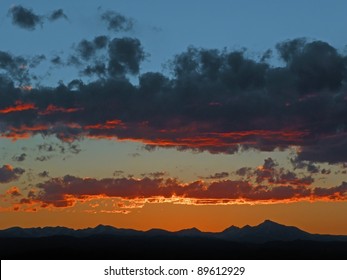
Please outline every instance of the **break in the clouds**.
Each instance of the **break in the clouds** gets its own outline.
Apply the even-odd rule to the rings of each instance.
[[[285,177],[281,182],[274,182],[270,184],[253,183],[249,181],[241,180],[218,180],[207,183],[201,180],[188,183],[179,182],[178,179],[157,177],[132,178],[106,178],[102,179],[88,178],[83,178],[67,175],[61,178],[52,178],[42,183],[37,184],[36,189],[31,190],[26,197],[19,202],[22,204],[34,204],[44,208],[48,206],[59,207],[71,207],[78,201],[86,201],[95,199],[114,198],[121,199],[125,201],[164,202],[171,202],[193,204],[222,204],[245,203],[268,203],[293,202],[305,200],[315,201],[324,200],[347,200],[347,183],[345,182],[338,186],[329,188],[311,187],[304,184],[292,185],[292,177],[286,181]]]
[[[15,168],[10,165],[7,164],[0,167],[0,183],[8,183],[17,180],[25,171],[24,169],[17,167]]]
[[[150,150],[155,147],[174,148],[181,150],[208,151],[212,153],[233,153],[250,149],[265,151],[283,150],[293,146],[298,146],[296,164],[303,162],[314,164],[306,167],[315,173],[314,166],[316,162],[342,163],[347,161],[346,147],[347,131],[347,75],[346,66],[347,58],[326,42],[298,39],[279,43],[275,48],[284,65],[275,67],[267,62],[266,57],[259,60],[248,58],[244,51],[233,51],[190,48],[172,59],[170,65],[172,72],[171,76],[153,72],[141,73],[141,62],[147,57],[140,41],[130,37],[109,39],[103,35],[90,40],[82,40],[74,50],[75,59],[79,60],[84,70],[97,78],[88,83],[77,78],[66,84],[61,83],[55,88],[41,87],[25,90],[15,86],[12,79],[13,71],[19,63],[13,62],[12,66],[4,69],[5,73],[0,78],[1,115],[0,128],[1,136],[12,139],[28,138],[35,134],[54,135],[63,141],[72,142],[85,138],[135,141],[143,143]],[[138,86],[130,82],[129,75],[139,76]],[[288,173],[281,176],[294,176]]]
[[[9,10],[9,16],[11,17],[12,21],[13,24],[18,26],[21,28],[28,30],[34,30],[39,26],[43,26],[44,21],[47,19],[50,21],[55,21],[61,19],[68,19],[66,15],[62,9],[58,9],[51,12],[48,16],[40,15],[36,14],[32,9],[26,8],[20,5],[12,6]]]

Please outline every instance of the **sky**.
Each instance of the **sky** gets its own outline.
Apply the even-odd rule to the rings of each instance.
[[[196,227],[204,231],[220,231],[230,226],[256,225],[267,218],[286,225],[293,225],[314,233],[347,234],[347,79],[347,36],[343,29],[347,25],[345,1],[192,1],[90,1],[62,1],[58,3],[43,1],[6,1],[0,0],[0,28],[2,36],[0,43],[0,228],[59,226],[82,228],[105,224],[117,227],[145,230],[156,228],[171,230]]]

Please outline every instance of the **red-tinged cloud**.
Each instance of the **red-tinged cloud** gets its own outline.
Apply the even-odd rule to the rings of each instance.
[[[17,100],[13,106],[0,109],[0,114],[7,114],[15,112],[19,112],[23,111],[36,109],[35,105],[32,103],[24,103],[20,100]]]
[[[14,187],[12,187],[6,191],[6,195],[9,195],[14,198],[15,197],[17,197],[22,196],[22,195],[18,187],[12,186]]]
[[[13,80],[20,84],[28,84],[27,81],[18,81],[23,71],[18,73],[19,65],[26,64],[23,58],[0,52],[0,66],[7,74],[0,77],[0,135],[14,140],[32,136],[36,134],[53,135],[66,142],[78,141],[84,138],[123,140],[143,143],[149,150],[156,147],[173,148],[181,150],[208,151],[212,153],[233,153],[250,149],[265,151],[283,150],[293,146],[297,146],[298,156],[296,161],[339,163],[347,162],[347,87],[347,57],[326,42],[297,39],[276,44],[276,49],[284,64],[279,67],[272,66],[264,59],[259,61],[249,58],[241,51],[225,51],[191,48],[175,56],[170,65],[173,74],[169,77],[159,73],[148,72],[139,76],[139,83],[135,85],[129,80],[128,75],[138,75],[145,56],[140,40],[132,38],[110,38],[98,35],[93,41],[81,40],[69,65],[83,68],[82,73],[94,77],[93,82],[85,83],[76,78],[66,85],[62,83],[53,88],[34,88],[27,92],[14,85]],[[37,130],[32,130],[38,126],[45,128]]]
[[[58,107],[54,105],[50,104],[44,111],[41,111],[37,114],[42,115],[46,115],[58,113],[71,113],[76,112],[80,110],[82,110],[82,108],[68,108]]]
[[[133,178],[105,178],[100,180],[93,178],[83,178],[67,175],[61,178],[53,178],[37,185],[37,190],[21,200],[20,204],[31,204],[40,205],[44,207],[72,207],[79,201],[86,201],[96,199],[107,199],[111,198],[140,203],[155,203],[168,202],[192,204],[208,204],[263,203],[274,203],[293,202],[305,200],[315,201],[322,200],[347,200],[347,183],[343,182],[340,186],[330,188],[310,187],[306,185],[276,185],[258,184],[241,180],[237,181],[233,180],[220,180],[209,182],[205,182],[200,180],[188,183],[183,183],[171,178],[149,178],[147,177],[139,179]]]

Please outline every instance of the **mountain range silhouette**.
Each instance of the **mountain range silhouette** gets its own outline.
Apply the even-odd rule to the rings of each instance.
[[[266,219],[264,222],[258,225],[240,227],[232,226],[220,232],[203,232],[196,228],[184,229],[176,232],[172,232],[161,229],[153,229],[146,231],[142,231],[130,229],[122,229],[105,225],[99,225],[94,228],[74,229],[63,227],[24,228],[16,227],[0,230],[0,259],[108,259],[112,260],[121,259],[244,259],[347,259],[347,236],[337,235],[311,234],[296,227],[283,225]]]
[[[130,229],[122,229],[111,226],[103,225],[99,225],[94,228],[79,229],[75,230],[70,228],[62,227],[48,227],[28,228],[14,227],[3,230],[0,230],[0,238],[33,238],[59,236],[85,237],[98,236],[155,237],[188,237],[211,238],[219,239],[237,242],[242,242],[261,243],[273,241],[289,241],[300,240],[323,241],[347,241],[347,236],[339,235],[335,235],[311,234],[293,226],[286,226],[266,219],[264,222],[256,226],[251,226],[247,225],[241,228],[234,226],[228,228],[221,232],[203,232],[196,228],[184,229],[179,231],[173,232],[161,229],[151,229],[147,231],[142,231]]]

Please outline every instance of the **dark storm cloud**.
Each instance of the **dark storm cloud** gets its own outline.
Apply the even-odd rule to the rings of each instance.
[[[116,38],[111,41],[109,45],[109,51],[108,49],[109,56],[108,71],[111,77],[117,77],[122,76],[127,73],[134,74],[138,74],[140,69],[140,63],[144,60],[145,56],[143,49],[139,40],[132,38],[126,38],[128,37],[120,39]]]
[[[101,49],[106,48],[106,47],[108,43],[108,37],[106,36],[96,36],[93,41],[84,40],[80,41],[76,48],[79,55],[82,59],[87,60],[94,58],[96,51]]]
[[[12,7],[9,11],[9,13],[12,19],[12,23],[22,28],[29,30],[33,30],[39,25],[43,23],[43,17],[36,14],[30,9],[25,8],[19,5]]]
[[[17,180],[25,171],[24,169],[20,168],[14,168],[10,165],[2,165],[4,166],[0,167],[0,183],[8,183]]]
[[[296,157],[296,158],[290,160],[295,170],[296,169],[306,169],[307,171],[308,172],[313,174],[315,173],[319,173],[320,171],[320,167],[311,162],[306,161],[302,161]]]
[[[67,16],[62,9],[58,9],[53,11],[52,11],[48,18],[51,21],[55,21],[61,19],[69,20]]]
[[[27,155],[26,153],[22,153],[22,154],[14,156],[11,158],[15,161],[22,162],[26,159]]]
[[[327,43],[319,41],[308,42],[303,39],[283,42],[277,45],[277,49],[284,62],[284,66],[274,67],[264,60],[249,59],[244,51],[226,51],[191,48],[173,58],[170,63],[172,73],[170,77],[159,73],[148,72],[140,75],[138,85],[132,84],[127,76],[140,74],[140,65],[146,56],[139,40],[132,38],[117,38],[110,40],[102,35],[91,40],[82,40],[75,51],[73,65],[78,65],[86,74],[99,76],[94,81],[86,83],[76,78],[66,85],[61,83],[55,88],[35,88],[27,92],[15,86],[11,75],[7,73],[0,77],[0,136],[12,139],[27,138],[35,134],[54,135],[66,143],[86,138],[115,139],[142,142],[148,150],[158,147],[213,153],[233,153],[250,149],[265,151],[283,150],[293,146],[299,147],[295,165],[299,169],[305,169],[311,173],[319,173],[317,162],[340,163],[347,162],[346,146],[347,132],[347,58]],[[12,63],[13,57],[4,52],[0,59],[0,66],[8,72],[15,71],[17,63]],[[269,159],[264,165],[264,169],[269,171],[277,169],[275,162]],[[292,173],[284,173],[275,180],[296,179]],[[245,169],[237,171],[241,175],[249,171]]]
[[[346,66],[344,61],[334,48],[327,43],[318,41],[307,44],[304,39],[298,39],[278,44],[277,47],[281,56],[285,62],[287,62],[289,69],[295,74],[297,81],[297,85],[300,91],[304,93],[319,90],[323,88],[331,90],[337,90],[342,84],[344,72]]]
[[[25,83],[29,80],[27,67],[29,63],[29,61],[23,57],[21,56],[15,56],[8,52],[0,51],[0,69],[6,72],[9,77],[10,78],[16,81],[19,81]]]
[[[139,73],[140,67],[140,63],[144,60],[145,56],[141,43],[138,39],[130,38],[115,38],[111,42],[107,36],[97,36],[92,41],[86,40],[80,41],[76,48],[76,56],[70,56],[70,65],[85,66],[81,73],[85,75],[90,76],[95,74],[100,77],[117,77],[115,78],[124,77],[127,73],[134,75]],[[106,54],[108,57],[108,64],[104,58]],[[107,54],[100,51],[107,49]]]
[[[347,200],[347,183],[343,182],[340,186],[328,188],[310,188],[304,185],[277,185],[271,186],[260,184],[253,185],[249,182],[243,181],[221,180],[208,183],[201,181],[196,181],[189,183],[181,183],[175,179],[169,178],[165,179],[160,177],[153,178],[145,177],[140,179],[132,178],[105,178],[101,179],[89,178],[81,178],[69,175],[59,178],[52,178],[42,183],[37,184],[38,191],[30,195],[25,201],[25,203],[39,204],[43,207],[51,206],[58,207],[68,207],[72,206],[79,200],[101,199],[111,197],[126,200],[141,200],[145,202],[163,202],[163,200],[177,202],[195,204],[223,204],[239,202],[248,203],[285,202],[304,200]]]
[[[299,160],[306,160],[316,162],[328,162],[334,164],[334,163],[347,162],[347,132],[343,131],[341,132],[331,133],[327,135],[324,135],[319,139],[310,145],[303,148],[298,157]],[[347,114],[346,117],[340,120],[341,123],[345,123],[347,126]],[[347,97],[345,103],[347,103]]]
[[[130,31],[133,27],[134,23],[132,19],[126,17],[116,12],[112,11],[106,11],[101,15],[101,19],[107,23],[107,28],[112,31],[118,31],[116,32],[123,31]]]

